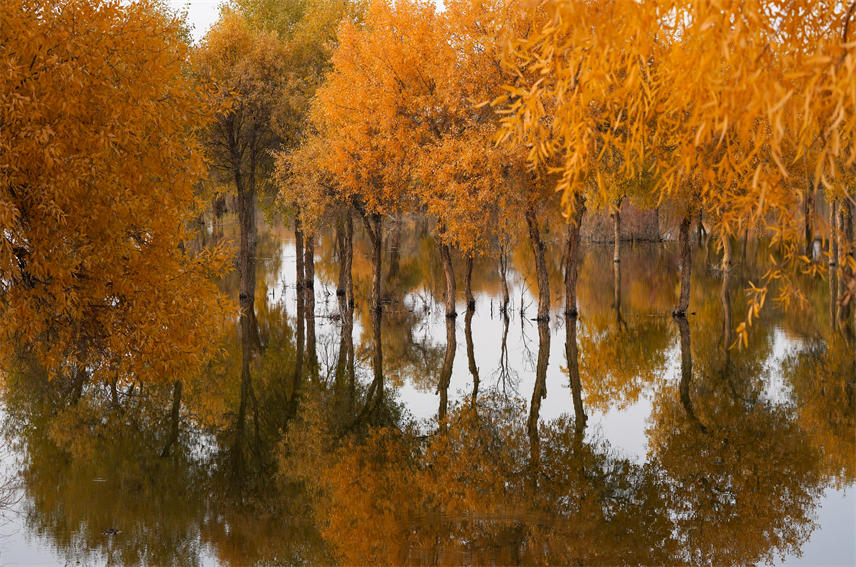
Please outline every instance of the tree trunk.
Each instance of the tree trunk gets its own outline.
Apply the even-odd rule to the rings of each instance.
[[[831,325],[833,329],[837,329],[838,325],[838,313],[837,309],[838,293],[838,272],[837,268],[838,262],[838,241],[837,230],[838,208],[838,202],[834,200],[830,203],[829,242],[828,269],[830,317]]]
[[[455,303],[456,295],[456,284],[454,271],[449,246],[442,243],[438,238],[437,243],[440,258],[444,273],[445,283],[444,297],[446,317],[456,317],[456,307]]]
[[[346,297],[348,302],[353,306],[352,258],[353,260],[353,223],[350,208],[344,214],[340,215],[337,224],[337,240],[339,267],[339,272],[337,288],[337,296],[341,296]]]
[[[472,289],[472,277],[474,261],[473,257],[470,253],[466,258],[465,285],[465,291],[468,311],[473,311],[475,308],[475,301]]]
[[[181,398],[182,392],[182,381],[175,381],[173,384],[173,396],[170,420],[170,430],[166,443],[161,452],[161,457],[168,457],[172,448],[178,440]]]
[[[573,217],[569,221],[567,227],[567,233],[564,269],[565,299],[565,315],[577,315],[577,304],[576,291],[579,269],[581,234],[581,225],[585,210],[585,198],[577,194],[576,207]]]
[[[296,271],[296,287],[298,296],[302,295],[302,291],[304,287],[305,268],[304,267],[304,237],[302,227],[302,223],[298,211],[295,215],[294,225],[295,245]]]
[[[471,403],[475,406],[477,398],[480,382],[479,371],[476,362],[474,352],[474,344],[472,334],[472,321],[474,310],[468,310],[465,317],[465,335],[469,370],[473,381],[473,387],[471,399]]]
[[[255,184],[251,166],[251,173],[245,183],[239,168],[235,168],[234,175],[238,196],[238,211],[240,230],[239,259],[238,263],[240,283],[239,299],[241,310],[246,313],[251,319],[255,321],[254,298],[256,283],[255,267],[257,238],[255,216]],[[255,347],[259,347],[261,343],[257,334],[251,338]]]
[[[315,307],[314,276],[314,251],[315,235],[310,233],[306,235],[305,239],[304,258],[304,284],[305,304],[306,348],[308,369],[311,376],[317,376],[318,368],[316,344],[314,311]]]
[[[534,210],[531,206],[527,210],[525,215],[528,227],[530,241],[535,258],[539,302],[537,320],[549,320],[550,300],[549,279],[546,265],[545,252],[546,247],[540,233],[538,221]]]
[[[372,245],[372,286],[371,301],[372,309],[378,312],[382,310],[382,256],[383,236],[382,232],[383,228],[381,215],[377,214],[366,215],[361,213],[361,217]]]
[[[728,236],[722,235],[722,241],[723,253],[721,265],[722,279],[720,294],[720,302],[723,313],[722,346],[726,351],[730,348],[733,339],[732,330],[732,321],[730,305],[730,297],[729,286],[732,267],[731,252],[731,244]]]
[[[502,247],[499,260],[502,291],[502,304],[501,311],[506,314],[510,301],[510,297],[508,283],[507,279],[508,257],[505,247]]]
[[[839,204],[839,228],[837,232],[838,242],[838,270],[837,317],[839,328],[845,332],[849,323],[849,312],[851,301],[846,306],[843,302],[847,284],[851,275],[848,259],[851,253],[850,249],[853,233],[850,202],[845,199]]]
[[[681,283],[679,304],[675,310],[674,315],[681,317],[685,316],[689,307],[690,293],[690,279],[692,267],[692,254],[689,231],[690,232],[691,221],[689,217],[684,217],[680,223],[679,234],[679,242],[681,261]]]
[[[402,230],[402,219],[399,217],[394,217],[392,221],[392,225],[388,242],[389,247],[388,260],[388,268],[385,287],[387,295],[393,297],[397,291],[397,286],[400,267],[400,250]]]
[[[613,245],[614,243],[613,252],[613,262],[620,262],[620,251],[621,229],[621,205],[622,201],[618,200],[616,207],[612,214],[613,220]]]
[[[810,182],[808,189],[805,195],[803,211],[804,217],[805,255],[809,258],[813,258],[813,242],[814,238],[813,225],[814,203],[813,192],[813,183]]]

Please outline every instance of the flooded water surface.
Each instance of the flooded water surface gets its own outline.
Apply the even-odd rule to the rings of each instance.
[[[296,286],[295,245],[290,228],[266,227],[260,232],[255,325],[241,329],[235,317],[220,333],[218,354],[199,378],[181,383],[164,376],[163,384],[90,384],[82,395],[28,363],[4,370],[0,467],[0,565],[325,565],[329,564],[628,565],[853,565],[856,527],[856,364],[853,349],[831,331],[824,285],[810,285],[805,305],[764,309],[744,348],[734,348],[733,328],[745,315],[744,289],[765,267],[753,244],[729,275],[707,266],[704,251],[698,250],[688,318],[671,318],[678,291],[678,250],[670,243],[625,243],[620,264],[613,262],[611,245],[585,244],[578,288],[579,316],[563,315],[559,250],[549,263],[555,298],[550,321],[534,321],[537,304],[532,254],[524,240],[511,250],[508,277],[510,303],[505,311],[497,261],[476,258],[473,274],[475,309],[468,311],[461,282],[457,318],[446,318],[442,301],[443,273],[433,241],[415,222],[405,222],[399,250],[385,251],[385,309],[378,315],[369,307],[371,271],[369,242],[354,241],[355,306],[335,294],[339,264],[330,234],[318,235],[315,252],[316,281],[311,294]],[[224,290],[237,297],[237,277],[223,281]]]

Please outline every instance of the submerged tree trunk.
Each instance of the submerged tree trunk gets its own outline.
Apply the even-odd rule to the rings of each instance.
[[[474,352],[474,344],[472,334],[472,321],[474,310],[468,310],[465,317],[465,337],[467,350],[468,364],[469,369],[473,382],[473,387],[471,399],[472,405],[476,404],[480,382],[479,371],[476,362]]]
[[[314,251],[315,235],[311,233],[306,235],[305,241],[304,258],[304,284],[305,304],[306,348],[308,368],[310,375],[317,376],[318,368],[314,314],[315,306],[315,300],[314,283],[315,279],[314,260]]]
[[[809,258],[813,258],[813,247],[814,235],[813,226],[814,204],[814,196],[813,183],[809,182],[809,186],[805,196],[803,205],[804,223],[805,255]]]
[[[354,304],[353,291],[352,271],[353,249],[353,224],[350,209],[339,218],[337,225],[337,237],[339,268],[339,275],[336,295],[345,297],[350,305]]]
[[[438,422],[441,431],[445,431],[446,427],[446,416],[448,408],[448,390],[450,383],[457,344],[456,341],[456,335],[455,322],[454,318],[446,317],[446,345],[445,354],[439,377],[437,391],[439,395]]]
[[[373,310],[378,311],[382,311],[382,258],[383,234],[382,217],[378,214],[370,214],[372,215],[360,214],[372,245],[372,282],[371,305]]]
[[[540,232],[538,220],[535,212],[533,208],[529,207],[526,212],[525,216],[527,222],[530,241],[535,259],[539,301],[538,308],[537,320],[549,320],[550,302],[549,278],[546,265],[545,250],[546,247]]]
[[[579,269],[582,219],[585,213],[585,198],[577,194],[576,207],[573,217],[569,221],[567,227],[567,235],[564,259],[565,311],[565,315],[577,315],[577,304],[576,291]]]
[[[838,239],[837,232],[838,202],[834,200],[830,203],[830,215],[829,224],[830,228],[829,245],[828,268],[830,318],[832,329],[838,328],[838,313],[837,309],[838,297]]]
[[[502,301],[501,312],[506,313],[510,302],[510,297],[507,278],[508,258],[507,252],[504,246],[501,248],[499,261],[500,265],[500,271],[502,291]]]
[[[444,292],[445,312],[447,317],[456,317],[456,307],[455,303],[456,297],[456,281],[449,246],[443,243],[438,239],[437,244],[440,258],[444,273],[445,287]]]
[[[177,443],[179,432],[180,408],[181,404],[182,386],[182,382],[177,380],[173,384],[173,394],[172,405],[170,415],[170,431],[168,435],[166,443],[161,452],[161,457],[168,457],[172,447]]]
[[[402,231],[402,220],[399,216],[393,218],[389,237],[387,241],[389,247],[388,260],[388,267],[385,286],[386,292],[389,297],[393,297],[397,291],[397,286],[400,268],[400,251]]]
[[[691,223],[690,217],[684,217],[680,223],[679,232],[679,242],[681,262],[681,282],[679,304],[673,314],[681,317],[686,315],[689,306],[690,294],[690,279],[692,267],[692,253],[689,234]]]
[[[730,238],[726,235],[722,235],[722,242],[723,253],[721,265],[722,279],[720,294],[720,301],[723,313],[722,341],[722,347],[727,351],[730,347],[733,340],[732,327],[732,321],[730,303],[730,295],[729,286],[732,267]]]
[[[466,258],[465,283],[465,290],[467,306],[467,311],[473,311],[475,308],[475,301],[472,289],[472,279],[474,260],[472,254],[468,254]]]
[[[838,241],[838,272],[837,317],[839,328],[846,333],[849,322],[849,312],[852,302],[844,303],[844,298],[846,291],[846,287],[852,274],[849,265],[848,259],[851,253],[850,248],[853,235],[853,229],[850,203],[845,199],[839,204],[839,225],[837,233]]]
[[[240,233],[238,267],[240,283],[239,296],[239,301],[242,312],[247,313],[251,320],[255,322],[254,299],[256,284],[255,264],[256,260],[257,234],[255,216],[255,193],[254,162],[250,167],[251,172],[248,179],[244,180],[239,167],[234,170],[234,176],[238,197],[238,210]],[[261,347],[257,326],[252,325],[255,334],[251,337],[254,349]]]
[[[616,206],[612,214],[613,220],[613,262],[620,262],[620,252],[621,230],[621,209],[622,199],[618,199]]]

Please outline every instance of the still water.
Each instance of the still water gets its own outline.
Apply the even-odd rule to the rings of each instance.
[[[442,271],[433,243],[417,222],[405,223],[398,272],[389,282],[386,310],[376,319],[367,305],[371,275],[367,242],[354,241],[355,308],[351,309],[334,294],[338,266],[329,234],[317,239],[314,308],[309,312],[295,285],[295,245],[289,229],[265,226],[260,234],[257,300],[258,340],[242,386],[242,340],[235,324],[220,333],[221,353],[202,376],[181,386],[178,438],[171,442],[174,385],[120,386],[116,399],[106,385],[93,385],[78,402],[31,364],[5,370],[2,402],[3,449],[0,453],[0,565],[315,565],[320,564],[855,565],[856,367],[853,349],[830,331],[825,284],[806,282],[806,301],[785,312],[767,308],[751,333],[748,348],[732,350],[730,330],[744,314],[743,288],[764,268],[753,245],[725,282],[698,251],[689,318],[685,325],[668,315],[677,299],[678,263],[675,247],[667,243],[626,244],[616,267],[609,245],[587,244],[579,277],[579,318],[563,317],[559,297],[549,323],[536,323],[533,261],[525,240],[512,249],[509,274],[511,308],[501,312],[501,285],[495,260],[475,261],[476,311],[459,302],[457,319],[446,319],[442,304]],[[551,259],[554,296],[560,288],[559,255]],[[235,276],[224,281],[223,290],[237,296]]]

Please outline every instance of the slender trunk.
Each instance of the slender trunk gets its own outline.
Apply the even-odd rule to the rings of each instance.
[[[537,320],[549,320],[550,302],[549,278],[546,265],[545,252],[546,247],[540,233],[538,221],[534,210],[531,206],[527,210],[525,215],[528,227],[530,241],[535,258],[537,283],[539,300]]]
[[[577,315],[577,305],[576,290],[579,270],[581,235],[581,225],[585,210],[585,198],[577,194],[576,207],[573,217],[568,221],[564,263],[565,307],[565,315]]]
[[[613,301],[613,307],[615,312],[618,331],[627,326],[623,319],[621,307],[622,292],[621,281],[621,266],[620,262],[613,262],[613,290],[614,294]]]
[[[689,234],[691,222],[689,217],[684,217],[680,223],[679,234],[679,242],[681,261],[681,281],[679,305],[673,313],[677,316],[685,316],[689,307],[690,293],[690,280],[692,265],[692,253]]]
[[[437,391],[439,395],[438,421],[441,432],[446,430],[446,417],[448,406],[448,390],[450,383],[457,344],[456,341],[456,335],[455,322],[454,318],[446,317],[446,346],[444,359],[440,372]]]
[[[749,231],[748,226],[744,231],[743,235],[742,246],[742,252],[741,263],[744,267],[746,265],[747,257],[748,235]]]
[[[170,419],[170,430],[166,443],[161,452],[161,457],[165,457],[169,456],[171,449],[176,443],[178,439],[179,431],[180,410],[182,390],[182,381],[175,381],[173,384],[173,396]]]
[[[723,253],[721,265],[722,279],[720,294],[720,302],[723,313],[722,341],[722,346],[725,350],[729,349],[733,339],[732,330],[732,321],[730,305],[730,294],[729,290],[730,278],[732,267],[730,238],[726,235],[722,235],[722,242]]]
[[[465,317],[465,335],[469,370],[473,381],[473,387],[471,401],[474,406],[476,403],[480,382],[479,371],[476,362],[474,352],[474,344],[472,334],[472,321],[474,310],[468,310]]]
[[[620,262],[620,251],[621,229],[621,205],[622,201],[618,200],[615,209],[612,214],[613,220],[613,262]]]
[[[830,318],[832,329],[838,328],[837,310],[838,294],[838,239],[837,232],[838,202],[834,200],[830,203],[829,242],[829,246],[828,267]]]
[[[456,317],[456,307],[455,303],[456,295],[456,281],[449,246],[437,240],[437,244],[440,258],[444,273],[445,285],[444,296],[446,317]]]
[[[566,359],[574,409],[575,419],[575,429],[581,431],[586,425],[587,419],[582,400],[582,389],[579,371],[579,363],[577,339],[577,316],[570,314],[565,315],[566,338],[565,349]]]
[[[295,215],[294,226],[295,246],[296,268],[296,287],[298,296],[302,295],[302,291],[304,287],[305,270],[304,263],[305,258],[304,243],[304,236],[302,228],[302,222],[298,211]]]
[[[468,254],[466,258],[465,285],[465,291],[468,311],[473,311],[475,308],[475,301],[472,289],[472,277],[474,261],[472,254]]]
[[[345,259],[347,279],[347,298],[349,304],[352,308],[355,302],[353,282],[352,262],[353,260],[353,217],[349,209],[345,221]]]
[[[705,240],[705,236],[706,232],[704,226],[703,219],[703,215],[700,211],[697,221],[697,243],[699,250],[703,247]]]
[[[314,250],[315,238],[314,234],[310,233],[305,236],[304,261],[304,280],[306,340],[306,353],[308,357],[307,363],[309,372],[311,376],[317,376],[318,368],[314,312],[315,308],[314,275]]]
[[[849,280],[852,275],[849,264],[850,249],[853,233],[851,206],[849,200],[843,199],[839,206],[838,252],[838,273],[837,317],[840,330],[846,331],[849,324],[849,311],[852,301],[844,304],[844,297]]]
[[[339,268],[336,293],[337,297],[346,297],[347,293],[347,270],[345,262],[346,251],[345,250],[345,224],[343,215],[339,215],[336,220],[335,231],[336,252]]]
[[[400,250],[402,230],[402,219],[399,217],[394,217],[392,221],[392,225],[388,242],[389,247],[388,262],[388,268],[385,287],[388,296],[393,296],[396,292],[398,279],[400,268]]]
[[[247,179],[244,179],[239,168],[234,169],[234,177],[238,195],[238,211],[240,230],[239,259],[238,263],[240,283],[239,299],[242,312],[247,313],[251,319],[255,319],[254,304],[254,298],[256,283],[255,265],[256,259],[256,244],[257,240],[255,216],[255,197],[254,166],[251,162],[250,173]],[[254,347],[260,347],[260,341],[257,333],[251,337]]]
[[[382,217],[378,214],[370,214],[372,215],[360,214],[372,245],[372,286],[371,301],[372,309],[378,312],[382,310],[382,248],[383,244],[382,225]]]
[[[508,257],[505,247],[502,247],[499,260],[502,291],[502,296],[503,294],[501,311],[506,314],[510,301],[510,297],[508,283],[507,279]]]
[[[810,182],[808,189],[805,195],[803,211],[804,217],[805,255],[809,258],[813,258],[813,242],[814,238],[813,225],[814,203],[813,192],[813,183]]]

